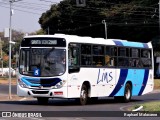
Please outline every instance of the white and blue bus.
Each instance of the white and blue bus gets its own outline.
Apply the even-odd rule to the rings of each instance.
[[[125,102],[129,102],[132,96],[139,96],[148,93],[152,91],[154,86],[153,73],[154,68],[153,61],[153,51],[151,43],[147,43],[133,42],[125,40],[113,39],[94,38],[88,37],[83,37],[72,35],[58,34],[53,35],[43,35],[27,36],[22,40],[20,48],[19,63],[19,69],[17,83],[17,92],[18,96],[29,96],[37,98],[37,99],[40,104],[44,104],[48,103],[49,98],[73,98],[79,101],[80,105],[86,105],[89,101],[98,99],[98,97],[113,97],[117,100]]]

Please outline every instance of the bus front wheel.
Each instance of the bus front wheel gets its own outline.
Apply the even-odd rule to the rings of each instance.
[[[86,105],[88,100],[88,90],[86,85],[84,84],[83,83],[80,94],[80,100],[79,98],[80,101],[81,106],[82,105]]]

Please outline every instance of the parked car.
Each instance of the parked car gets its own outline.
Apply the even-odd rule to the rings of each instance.
[[[9,68],[2,68],[4,69],[0,68],[0,76],[9,76]],[[16,76],[16,70],[12,68],[11,69],[11,74],[12,76]]]

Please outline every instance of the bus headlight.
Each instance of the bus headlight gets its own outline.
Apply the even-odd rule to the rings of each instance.
[[[51,87],[57,89],[63,87],[66,82],[66,80],[62,80],[64,81],[61,81],[54,86]]]
[[[23,88],[28,88],[28,86],[23,82],[19,79],[18,80],[18,84]]]

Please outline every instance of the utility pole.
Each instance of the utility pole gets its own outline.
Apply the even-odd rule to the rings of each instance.
[[[105,32],[105,39],[107,39],[107,25],[105,20],[102,20],[102,24],[104,24]]]
[[[160,34],[160,0],[159,1],[158,5],[159,3],[159,36]]]
[[[0,42],[1,46],[0,50],[1,48],[1,65],[2,63],[1,67],[2,77],[3,75],[3,59],[2,46],[2,41],[0,36]]]
[[[10,14],[9,27],[9,99],[12,99],[11,92],[11,48],[12,48],[11,44],[13,44],[12,39],[12,14],[13,16],[12,4],[15,2],[22,1],[20,0],[9,0],[10,6]]]
[[[9,27],[9,99],[12,99],[11,92],[11,47],[12,33],[12,28],[11,24],[12,18],[12,3],[15,1],[13,0],[8,1],[10,2],[10,14]]]
[[[85,7],[86,5],[86,0],[76,0],[76,3],[77,7]]]
[[[48,32],[48,36],[50,34],[49,30],[49,26],[47,29]]]

